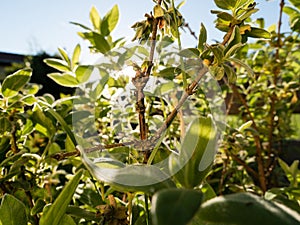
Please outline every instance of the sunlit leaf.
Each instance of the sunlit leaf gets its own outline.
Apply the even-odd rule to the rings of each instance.
[[[13,74],[10,75],[5,78],[2,84],[2,93],[4,97],[12,97],[18,94],[18,93],[24,86],[29,81],[32,74],[32,70],[30,69],[21,69],[23,70],[19,70]]]
[[[203,23],[201,23],[200,32],[198,40],[198,50],[199,48],[200,52],[203,52],[205,43],[206,43],[207,39],[207,32],[205,27]]]
[[[164,12],[163,8],[159,5],[155,5],[153,10],[154,14],[154,18],[163,17],[164,16]]]
[[[93,39],[95,48],[100,52],[104,54],[108,52],[111,48],[109,44],[105,38],[101,35],[96,33],[93,33]]]
[[[72,24],[80,27],[86,30],[93,31],[88,27],[86,26],[76,22],[69,22]]]
[[[36,104],[37,99],[33,96],[35,95],[27,95],[22,98],[21,99],[21,100],[25,105],[32,106],[35,102]]]
[[[83,65],[80,65],[82,66],[78,66],[75,72],[77,80],[81,83],[83,83],[87,81],[89,80],[87,79],[89,79],[94,68],[91,66],[85,65],[87,66]]]
[[[99,14],[96,8],[93,6],[90,11],[90,19],[93,25],[94,29],[100,31],[100,29],[101,19]]]
[[[113,31],[117,24],[119,19],[119,12],[118,5],[114,5],[112,9],[106,14],[101,22],[101,34],[105,36],[107,36]]]
[[[60,85],[67,87],[77,87],[79,83],[77,79],[72,75],[67,73],[59,74],[61,73],[51,73],[47,75],[53,80]]]
[[[67,62],[59,59],[51,58],[47,58],[49,59],[44,59],[44,61],[47,65],[52,67],[62,72],[69,72],[71,71],[69,66]]]
[[[218,13],[217,16],[219,18],[225,21],[232,21],[234,19],[232,15],[226,12],[220,12],[222,13]]]
[[[249,121],[243,124],[238,128],[239,132],[242,132],[246,129],[252,126],[253,122],[251,121]]]
[[[289,0],[290,3],[294,6],[300,10],[300,2],[297,0]]]
[[[58,48],[60,54],[62,58],[66,61],[69,66],[70,64],[70,58],[69,58],[67,53],[64,49],[60,48]]]
[[[255,77],[253,76],[255,75],[253,70],[245,63],[241,60],[236,58],[232,58],[228,59],[229,63],[231,61],[243,67],[251,77]]]
[[[249,37],[257,38],[261,38],[270,39],[271,36],[269,32],[263,29],[259,28],[251,27],[251,30],[250,31],[246,31],[245,34]]]
[[[214,0],[215,3],[219,8],[227,10],[234,8],[234,6],[236,5],[236,1],[238,0],[232,0],[228,1],[224,0]]]
[[[72,57],[71,67],[73,68],[79,63],[79,59],[81,51],[81,48],[79,44],[78,43],[74,49]]]

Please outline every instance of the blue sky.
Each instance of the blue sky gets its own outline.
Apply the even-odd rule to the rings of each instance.
[[[81,29],[69,23],[71,21],[89,25],[89,12],[92,6],[96,6],[102,17],[115,4],[119,5],[121,15],[119,24],[113,34],[113,38],[125,37],[130,41],[134,34],[130,26],[136,21],[144,19],[144,14],[152,9],[154,5],[153,1],[149,0],[48,0],[10,0],[8,1],[1,1],[0,5],[1,11],[0,27],[2,31],[0,37],[0,51],[24,54],[34,54],[41,51],[45,51],[52,54],[56,52],[57,47],[62,47],[71,52],[77,43],[81,43],[83,50],[83,57],[88,57],[87,43],[81,40],[76,33]],[[187,0],[185,5],[182,8],[182,13],[186,20],[194,31],[198,34],[201,21],[207,27],[209,40],[222,38],[222,33],[217,31],[214,27],[215,16],[209,13],[211,9],[216,9],[213,0]],[[265,17],[267,26],[277,22],[279,11],[279,0],[268,1],[264,0],[257,0],[259,11],[254,18]],[[194,46],[196,42],[189,34],[183,36],[183,43],[184,47]],[[287,18],[284,16],[284,26],[286,30],[288,26]],[[180,2],[176,0],[176,5]]]

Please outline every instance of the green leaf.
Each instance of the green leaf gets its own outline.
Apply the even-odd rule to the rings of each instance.
[[[300,4],[299,0],[289,0],[290,3],[294,6],[300,10]]]
[[[79,44],[77,44],[73,52],[71,66],[73,68],[79,63],[79,59],[81,51],[81,48]]]
[[[18,71],[10,75],[5,78],[2,84],[2,93],[4,97],[12,97],[16,96],[26,83],[28,83],[32,74],[32,70],[30,69],[21,69],[23,70],[18,70]]]
[[[213,46],[209,49],[211,49],[214,55],[215,59],[215,60],[217,63],[218,64],[222,64],[224,56],[224,51],[220,45],[215,45],[217,46]]]
[[[188,48],[181,50],[178,54],[179,56],[187,58],[198,58],[200,53],[199,54],[199,50],[196,48]]]
[[[299,172],[298,168],[299,160],[295,160],[290,167],[288,164],[282,160],[283,159],[278,158],[278,162],[280,166],[283,170],[285,173],[285,174],[290,182],[290,186],[292,187],[297,186],[297,176]]]
[[[250,31],[248,30],[245,32],[246,36],[254,38],[261,38],[270,39],[271,37],[270,33],[267,31],[263,29],[259,28],[251,27],[251,30]]]
[[[251,4],[255,3],[254,2],[254,0],[240,0],[236,1],[235,5],[235,9],[239,9],[244,10],[244,8],[245,8]]]
[[[236,1],[238,0],[229,0],[231,1],[223,0],[214,0],[215,3],[219,8],[227,10],[234,8],[234,6],[236,5]]]
[[[245,63],[239,59],[235,58],[230,58],[228,59],[229,63],[231,61],[241,66],[245,69],[246,69],[246,70],[249,75],[250,76],[254,77],[254,75],[255,75],[253,70]]]
[[[83,66],[78,66],[75,72],[77,80],[81,83],[83,83],[87,81],[89,80],[87,79],[89,79],[92,72],[94,68],[91,66],[85,65],[87,66],[81,65]]]
[[[210,69],[211,73],[212,73],[216,80],[221,80],[224,76],[225,70],[223,66],[213,65]]]
[[[76,224],[70,215],[65,214],[62,218],[58,225],[76,225]]]
[[[35,123],[39,124],[43,127],[45,128],[46,132],[46,136],[50,136],[54,135],[54,134],[56,130],[55,126],[53,124],[52,120],[42,111],[38,108],[32,113],[32,121]]]
[[[185,225],[192,219],[194,215],[197,211],[202,201],[203,196],[201,192],[195,190],[179,189],[169,189],[160,191],[153,196],[151,212],[154,225]]]
[[[98,217],[95,213],[79,207],[80,206],[68,206],[67,210],[67,214],[73,216],[71,217],[76,217],[82,219],[84,219],[96,221],[100,221],[101,219],[101,217]],[[98,195],[94,196],[97,198],[101,198],[102,197]],[[100,202],[99,205],[101,204]]]
[[[93,31],[88,27],[86,26],[76,22],[69,22],[72,24],[80,27],[86,30],[91,31]]]
[[[119,19],[119,12],[118,5],[114,5],[112,9],[106,14],[101,23],[101,34],[105,36],[107,36],[113,31],[117,24]]]
[[[239,50],[244,46],[245,46],[245,45],[241,43],[238,43],[232,46],[227,50],[225,54],[225,58],[228,58],[235,55],[235,53]]]
[[[90,11],[90,19],[95,30],[100,31],[101,19],[99,14],[96,8],[93,6]]]
[[[47,76],[53,80],[58,84],[67,87],[77,87],[79,84],[78,80],[72,75],[68,73],[62,73],[64,74],[56,73],[51,73],[47,75]]]
[[[46,204],[43,199],[39,198],[40,199],[36,200],[34,207],[32,208],[30,213],[32,214],[30,215],[36,215],[38,213],[42,212],[44,207]]]
[[[203,194],[203,202],[204,202],[215,197],[217,197],[217,196],[213,188],[206,182],[202,185],[201,190]]]
[[[228,195],[217,197],[206,202],[202,204],[197,214],[197,216],[203,223],[207,224],[216,225],[220,224],[225,225],[229,225],[233,224],[238,225],[251,225],[255,224],[274,225],[295,225],[300,223],[300,215],[286,207],[282,205],[276,204],[272,202],[264,200],[264,199],[249,193],[237,193]]]
[[[210,170],[210,168],[213,162],[216,151],[216,138],[217,132],[215,127],[211,118],[200,117],[192,121],[188,128],[182,144],[179,156],[174,154],[170,156],[169,166],[172,173],[176,179],[180,184],[186,188],[192,188],[198,186],[202,181]]]
[[[55,225],[59,225],[65,214],[68,206],[71,200],[78,185],[83,172],[83,170],[79,170],[74,176],[66,185],[61,192],[54,202],[50,207],[48,211],[44,214],[43,215],[40,220],[40,225],[49,225],[47,224]]]
[[[238,16],[237,19],[238,20],[243,21],[249,18],[250,18],[250,16],[258,11],[259,11],[259,9],[253,8],[251,9],[249,9],[245,10],[245,12]]]
[[[237,76],[235,72],[232,67],[226,64],[223,64],[223,67],[226,74],[229,82],[231,83],[235,83],[235,82],[237,78]]]
[[[226,12],[221,12],[217,14],[217,17],[225,21],[227,21],[231,22],[234,18],[232,15]]]
[[[44,62],[48,65],[62,72],[69,72],[71,71],[69,65],[66,63],[67,62],[59,59],[51,58],[47,58],[49,59],[44,59]]]
[[[60,114],[59,114],[51,108],[47,109],[47,113],[48,111],[61,125],[64,131],[65,131],[72,141],[75,147],[77,144],[77,142],[75,137],[73,133],[68,125],[65,121],[61,116]]]
[[[0,208],[0,220],[3,225],[27,225],[27,221],[26,208],[24,204],[18,199],[13,196],[14,195],[5,194],[2,199],[2,200]]]
[[[0,134],[4,134],[6,132],[10,132],[12,128],[11,122],[10,122],[8,118],[4,117],[1,117],[0,120]]]
[[[236,45],[238,44],[242,44],[241,41],[242,41],[242,37],[240,33],[240,30],[238,26],[234,26],[233,30],[225,50],[225,57],[227,57],[231,55],[235,52],[232,48],[234,47],[232,46],[236,46],[235,48],[235,50],[237,46]],[[227,52],[230,51],[230,53]]]
[[[151,165],[126,165],[119,161],[113,159],[107,158],[103,159],[103,158],[96,159],[94,162],[89,159],[84,151],[81,146],[77,146],[77,148],[81,153],[82,159],[84,163],[94,177],[100,181],[108,183],[112,186],[117,190],[124,192],[137,192],[139,191],[149,193],[153,193],[161,189],[175,187],[175,185],[170,179],[170,177],[159,168],[155,166]]]
[[[25,105],[30,106],[31,106],[35,103],[36,103],[37,100],[34,95],[27,95],[23,97],[22,96],[21,100]]]
[[[70,64],[70,58],[69,58],[67,53],[64,49],[60,48],[58,48],[60,54],[63,60],[64,59],[67,63],[69,66]]]
[[[179,69],[176,67],[170,67],[166,68],[160,71],[156,74],[157,76],[162,77],[166,79],[173,79],[180,73],[180,69]]]
[[[252,121],[247,121],[247,122],[241,125],[238,129],[239,132],[243,132],[244,130],[251,127],[253,123]]]
[[[163,8],[159,5],[155,5],[153,10],[154,14],[154,18],[163,17],[164,16],[164,12]]]
[[[109,44],[105,38],[101,35],[97,33],[93,33],[93,39],[94,45],[97,50],[103,54],[107,53],[111,48]]]
[[[200,32],[198,40],[198,46],[197,46],[201,53],[203,52],[205,45],[205,44],[207,40],[207,32],[205,26],[204,27],[203,23],[201,23]]]
[[[299,14],[299,12],[295,9],[291,7],[287,6],[286,5],[283,9],[283,12],[290,16],[293,16]]]

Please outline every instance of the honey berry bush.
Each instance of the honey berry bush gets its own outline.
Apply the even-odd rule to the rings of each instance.
[[[288,150],[282,147],[292,136],[291,116],[298,104],[299,74],[299,5],[297,1],[290,0],[289,4],[283,0],[278,2],[279,24],[265,29],[263,19],[251,20],[252,15],[258,11],[259,4],[251,0],[215,1],[216,9],[210,10],[216,17],[215,24],[217,29],[224,32],[224,38],[211,44],[207,39],[207,31],[204,24],[200,24],[200,32],[197,37],[179,11],[184,2],[176,3],[172,0],[155,0],[152,7],[142,21],[138,21],[131,27],[136,31],[131,44],[127,43],[123,38],[115,39],[110,33],[116,28],[119,18],[119,10],[117,4],[102,18],[94,6],[90,12],[91,27],[72,21],[81,30],[78,34],[89,43],[91,54],[100,55],[97,63],[83,66],[80,62],[81,45],[75,46],[74,51],[69,53],[62,49],[58,49],[61,59],[46,58],[45,63],[59,71],[47,75],[60,85],[76,88],[75,94],[55,100],[51,95],[36,96],[40,86],[29,82],[32,72],[30,68],[25,68],[10,75],[1,83],[0,153],[1,161],[0,188],[1,192],[0,224],[130,224],[134,225],[145,224],[161,225],[176,224],[300,224],[299,191],[299,160],[290,162],[283,157]],[[183,48],[181,42],[183,30],[195,37],[195,48]],[[283,12],[290,17],[290,31],[282,33],[281,26]],[[126,69],[130,69],[131,77],[125,74]]]

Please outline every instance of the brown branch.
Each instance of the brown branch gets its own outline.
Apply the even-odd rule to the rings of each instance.
[[[137,90],[136,95],[136,110],[138,113],[140,132],[140,139],[143,140],[147,140],[148,132],[148,126],[146,122],[145,115],[146,108],[145,105],[144,95],[143,91],[149,79],[149,77],[151,73],[153,65],[153,61],[156,44],[158,25],[161,18],[153,18],[152,30],[151,37],[151,44],[150,53],[147,70],[145,72],[141,71],[137,71],[135,76],[132,80],[133,83]],[[144,154],[144,161],[146,164],[150,155],[150,151],[145,151]],[[161,5],[161,0],[158,0],[156,4]]]
[[[159,139],[163,133],[171,124],[173,120],[174,120],[182,106],[187,99],[190,95],[194,94],[195,90],[196,89],[201,78],[208,72],[208,68],[203,65],[197,76],[193,82],[188,86],[178,103],[173,110],[168,116],[166,120],[156,133],[150,139],[144,140],[135,140],[127,142],[114,144],[104,145],[98,145],[90,148],[86,148],[85,147],[84,152],[89,153],[95,151],[104,151],[102,150],[113,148],[127,146],[131,146],[135,148],[140,151],[150,152],[155,146],[156,143]],[[73,154],[77,153],[78,152],[74,152]]]
[[[276,114],[276,110],[275,105],[276,105],[277,97],[275,93],[272,93],[270,97],[271,98],[270,115],[270,126],[268,138],[268,167],[271,166],[272,162],[273,146],[273,138],[274,128],[275,130],[274,122]],[[275,57],[275,62],[278,63],[280,62],[280,56],[279,52],[282,45],[281,42],[281,29],[282,23],[283,9],[285,4],[285,0],[281,0],[280,5],[279,19],[278,23],[277,32],[277,43]],[[276,88],[277,84],[278,78],[281,70],[280,66],[276,65],[275,66],[273,70],[273,84]]]
[[[256,159],[258,166],[258,174],[259,178],[260,186],[263,192],[264,193],[265,193],[267,189],[265,171],[265,167],[262,152],[262,148],[260,139],[259,135],[255,134],[253,134],[254,141],[256,148]],[[232,90],[233,90],[233,94],[235,94],[240,100],[243,106],[245,107],[247,115],[249,116],[251,121],[252,121],[252,126],[257,132],[258,130],[258,126],[257,126],[253,116],[252,115],[252,114],[246,101],[239,92],[237,87],[233,84],[229,84]]]
[[[192,36],[197,40],[198,39],[195,33],[191,28],[188,23],[184,23],[183,26],[187,28]]]
[[[247,172],[256,178],[258,178],[258,176],[257,172],[250,167],[245,161],[239,158],[239,157],[232,153],[230,153],[230,155],[233,159],[234,160],[245,168]]]
[[[203,67],[202,67],[194,81],[187,87],[181,98],[176,106],[173,110],[168,116],[165,122],[164,123],[152,138],[150,139],[152,144],[156,142],[161,136],[163,133],[170,125],[177,115],[182,106],[187,99],[190,95],[194,94],[195,90],[198,85],[199,82],[204,75],[208,72],[208,68],[203,65]]]

